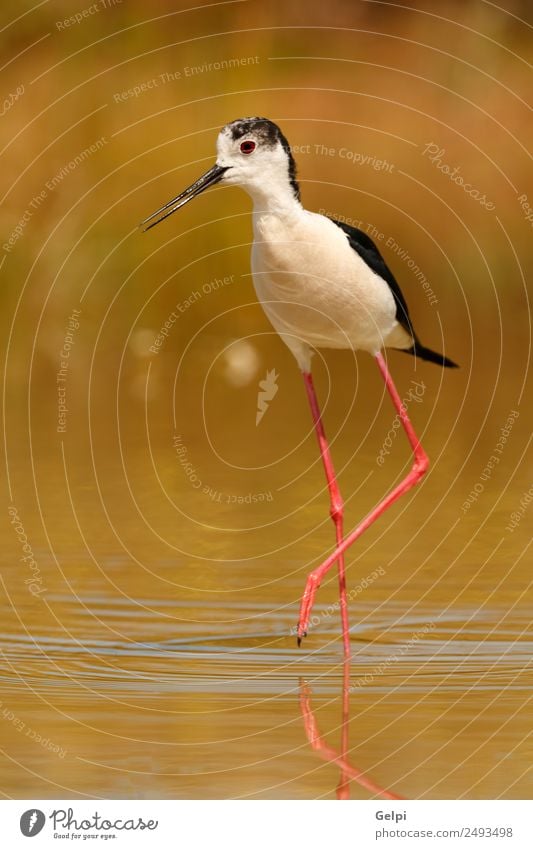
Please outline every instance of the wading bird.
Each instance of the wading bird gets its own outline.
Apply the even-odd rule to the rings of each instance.
[[[390,375],[382,350],[385,346],[401,350],[444,367],[455,367],[455,363],[421,344],[412,326],[406,302],[397,282],[371,239],[362,231],[334,219],[304,209],[301,203],[295,163],[287,140],[277,125],[266,118],[252,117],[235,120],[223,127],[218,136],[216,164],[190,186],[142,222],[145,231],[158,224],[209,187],[218,183],[242,187],[253,199],[253,218],[252,273],[257,296],[276,331],[292,352],[302,373],[324,468],[330,497],[330,514],[336,530],[336,547],[330,556],[309,574],[301,603],[297,634],[298,646],[306,634],[316,592],[324,576],[336,561],[338,567],[341,618],[345,655],[349,654],[350,645],[345,573],[344,552],[386,509],[420,480],[428,468],[428,458],[421,445]],[[414,463],[408,475],[345,537],[343,530],[343,502],[338,486],[311,373],[311,359],[315,348],[335,348],[367,351],[374,357],[414,454]]]

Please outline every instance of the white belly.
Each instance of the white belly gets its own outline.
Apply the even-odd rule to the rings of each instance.
[[[301,361],[309,347],[320,347],[361,349],[376,354],[392,336],[407,342],[407,334],[399,328],[395,318],[396,305],[388,284],[372,271],[350,246],[346,236],[339,227],[321,215],[302,210],[288,221],[272,215],[254,215],[255,238],[252,253],[252,271],[256,292],[272,324],[293,351],[303,368],[308,366]]]

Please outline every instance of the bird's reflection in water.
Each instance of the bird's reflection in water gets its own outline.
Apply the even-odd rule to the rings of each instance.
[[[340,770],[340,779],[335,794],[340,801],[350,799],[350,782],[355,781],[373,795],[389,799],[402,799],[403,797],[379,785],[369,776],[351,764],[348,759],[349,745],[350,674],[350,659],[345,659],[343,668],[341,741],[340,750],[330,746],[319,732],[318,725],[311,704],[312,691],[308,684],[302,680],[300,684],[300,707],[305,730],[309,743],[313,749],[322,759],[338,766]]]

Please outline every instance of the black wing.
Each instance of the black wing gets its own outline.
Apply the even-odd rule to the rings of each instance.
[[[406,301],[394,276],[386,264],[377,247],[370,237],[363,231],[334,219],[329,219],[341,229],[347,235],[350,245],[372,270],[388,284],[396,304],[396,319],[415,341],[416,337],[412,326]]]
[[[426,347],[421,344],[412,326],[406,301],[394,276],[386,264],[378,249],[370,237],[363,231],[343,223],[333,218],[329,219],[341,229],[347,236],[350,245],[372,270],[388,284],[396,304],[396,320],[406,331],[411,337],[413,341],[412,347],[408,349],[401,349],[405,352],[442,366],[454,368],[457,364],[445,356]]]

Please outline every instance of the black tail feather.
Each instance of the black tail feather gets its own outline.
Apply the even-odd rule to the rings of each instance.
[[[452,368],[457,368],[459,365],[443,355],[428,348],[422,345],[420,342],[416,341],[410,349],[398,349],[414,356],[439,365],[443,367]]]

